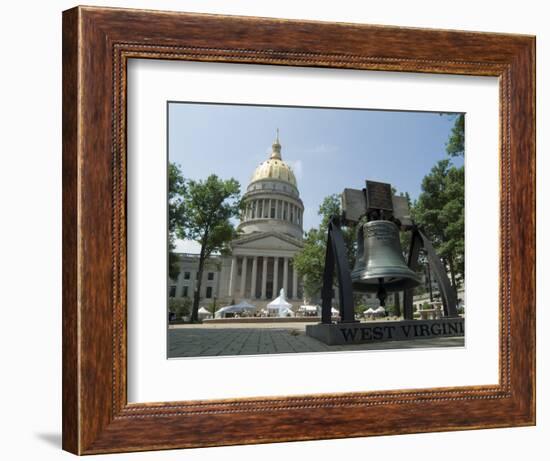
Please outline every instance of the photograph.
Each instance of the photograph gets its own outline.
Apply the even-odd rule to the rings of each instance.
[[[465,346],[465,120],[467,113],[404,111],[363,108],[315,107],[213,103],[197,101],[167,101],[167,127],[168,279],[166,309],[168,358],[236,356],[455,347]]]

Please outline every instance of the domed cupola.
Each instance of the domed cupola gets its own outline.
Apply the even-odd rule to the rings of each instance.
[[[258,181],[269,179],[272,179],[290,184],[297,194],[297,183],[294,173],[289,165],[282,160],[281,151],[281,145],[279,141],[279,136],[277,130],[277,137],[272,146],[272,151],[269,158],[260,164],[256,169],[252,175],[248,190]]]
[[[263,232],[273,231],[287,234],[302,240],[303,230],[303,204],[300,198],[295,175],[290,166],[282,160],[281,149],[279,138],[279,129],[268,159],[264,161],[255,169],[243,199],[243,211],[238,229],[244,233]]]

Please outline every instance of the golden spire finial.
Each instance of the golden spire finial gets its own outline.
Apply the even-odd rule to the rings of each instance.
[[[276,139],[272,145],[272,152],[270,158],[272,159],[276,159],[281,160],[281,146],[279,140],[279,128],[277,128],[276,131]]]

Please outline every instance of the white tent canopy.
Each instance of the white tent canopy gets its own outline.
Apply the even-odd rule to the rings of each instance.
[[[241,301],[240,303],[233,305],[223,307],[217,311],[216,310],[215,317],[218,318],[224,318],[227,314],[231,313],[235,314],[240,313],[248,313],[246,314],[252,313],[256,310],[256,306],[252,305],[245,301]]]
[[[203,306],[201,306],[198,311],[198,315],[201,320],[212,318],[212,313]]]
[[[284,288],[281,288],[279,296],[267,305],[267,309],[269,314],[279,317],[285,317],[294,316],[294,312],[292,310],[292,304],[288,303],[285,297]]]

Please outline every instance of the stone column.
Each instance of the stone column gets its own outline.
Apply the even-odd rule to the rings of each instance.
[[[232,298],[233,298],[235,289],[237,272],[237,256],[234,255],[232,258],[231,268],[230,272],[229,289],[228,295]]]
[[[297,272],[293,261],[292,267],[293,277],[293,290],[292,298],[296,299],[298,296],[298,289],[297,285],[298,281],[297,276]]]
[[[266,293],[267,273],[267,266],[268,258],[265,256],[263,256],[262,278],[261,283],[261,299],[265,299],[266,297]]]
[[[274,257],[273,270],[273,292],[274,297],[278,296],[278,267],[279,257]]]
[[[285,296],[289,296],[288,293],[288,265],[289,259],[286,257],[284,257],[283,274],[283,287],[285,292]]]
[[[252,268],[251,285],[251,299],[256,299],[256,289],[257,269],[257,261],[258,257],[254,255],[253,260]]]
[[[242,264],[241,279],[241,287],[240,292],[241,298],[245,298],[246,280],[247,260],[247,256],[243,256]]]
[[[256,219],[258,218],[259,206],[259,200],[255,200],[255,211],[254,218]]]
[[[269,199],[268,214],[267,218],[271,218],[272,201],[272,199]]]

